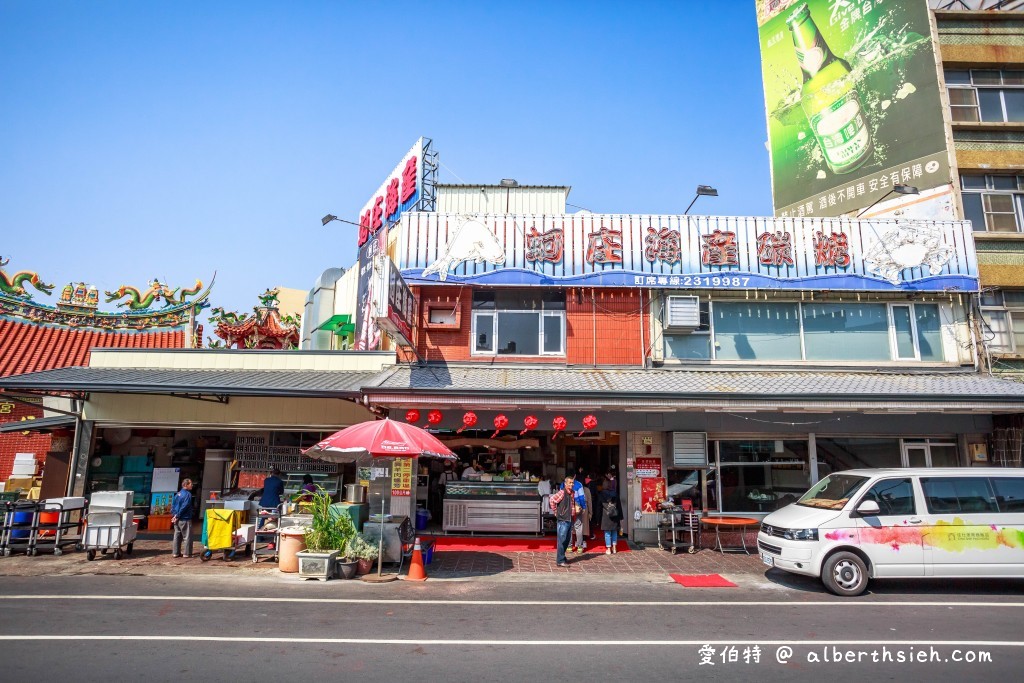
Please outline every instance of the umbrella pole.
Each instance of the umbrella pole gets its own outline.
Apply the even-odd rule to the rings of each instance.
[[[382,576],[382,566],[383,544],[383,535],[385,522],[384,507],[384,503],[385,499],[383,495],[381,496],[382,506],[379,541],[378,556],[378,576]]]

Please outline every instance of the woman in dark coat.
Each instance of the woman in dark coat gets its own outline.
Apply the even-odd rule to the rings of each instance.
[[[604,532],[606,549],[605,554],[614,554],[617,550],[618,535],[620,519],[616,500],[607,492],[603,492],[601,510],[602,510],[601,523],[601,527]]]

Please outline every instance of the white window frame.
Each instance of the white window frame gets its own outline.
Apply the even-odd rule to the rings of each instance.
[[[916,319],[916,312],[912,303],[901,304],[890,304],[888,307],[888,322],[890,334],[890,346],[891,360],[897,361],[902,360],[906,360],[921,361],[917,330]],[[910,333],[912,338],[913,356],[904,357],[899,355],[899,343],[895,321],[895,308],[903,308],[907,309],[910,325]]]
[[[959,449],[956,442],[952,440],[934,439],[907,439],[901,438],[901,459],[902,467],[906,468],[911,466],[909,459],[911,450],[920,450],[924,451],[925,461],[925,467],[932,468],[932,457],[931,446],[950,447],[956,449],[959,457]]]
[[[986,294],[995,300],[986,303],[983,297],[980,307],[985,328],[982,333],[990,332],[998,334],[991,325],[990,318],[997,315],[1002,317],[1005,322],[1005,343],[996,343],[996,338],[984,341],[990,350],[997,353],[1018,354],[1024,353],[1024,345],[1016,344],[1015,321],[1024,327],[1024,303],[1006,304],[1002,291],[995,291]]]
[[[964,123],[978,123],[1009,122],[1007,112],[1005,97],[1005,90],[1024,90],[1024,84],[1012,83],[1004,83],[1005,78],[1003,74],[1007,71],[1020,71],[1015,69],[1011,70],[1006,70],[995,68],[989,69],[950,69],[946,71],[969,71],[971,84],[947,83],[947,90],[965,90],[973,92],[975,105],[955,105],[950,101],[950,114],[953,124]],[[997,121],[986,121],[981,118],[980,105],[980,90],[995,90],[999,92],[999,99],[1001,111],[1001,119]],[[974,73],[980,71],[994,71],[1000,73],[1000,84],[979,84],[974,82]],[[976,113],[977,118],[974,120],[953,118],[953,112],[959,110],[967,110],[972,108]],[[1015,124],[1022,121],[1014,121]]]
[[[1022,186],[1021,177],[1014,174],[986,174],[982,176],[969,174],[960,176],[961,195],[981,196],[982,211],[985,221],[984,226],[973,226],[976,232],[989,232],[997,234],[1009,234],[1018,233],[1024,230],[1024,186]],[[1013,212],[1000,212],[990,211],[987,204],[992,196],[1007,196],[1011,198],[1013,205]],[[998,230],[991,227],[989,217],[1010,215],[1014,215],[1015,230]],[[1000,189],[995,187],[994,177],[1011,177],[1016,179],[1017,189]],[[985,189],[964,187],[966,177],[974,178],[983,177]]]
[[[521,357],[525,358],[540,357],[557,357],[565,355],[566,341],[565,335],[566,325],[565,310],[524,310],[502,309],[486,309],[473,311],[471,346],[471,356],[500,356],[508,358]],[[499,345],[499,340],[497,336],[498,318],[503,313],[525,313],[538,315],[538,346],[540,353],[536,355],[518,354],[502,354],[498,353]],[[558,351],[544,351],[544,320],[548,317],[556,317],[560,319],[560,347]],[[490,333],[493,350],[478,350],[477,345],[479,330],[478,320],[480,316],[492,316],[492,326]]]

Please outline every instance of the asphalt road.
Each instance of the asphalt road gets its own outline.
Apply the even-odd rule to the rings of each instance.
[[[439,582],[369,585],[358,582],[298,582],[294,577],[221,579],[208,577],[73,576],[69,577],[0,577],[0,668],[4,681],[43,676],[56,680],[139,680],[148,682],[190,680],[298,681],[332,679],[371,681],[541,681],[551,677],[579,680],[833,680],[1017,680],[1024,661],[1024,581],[980,582],[880,582],[869,596],[843,600],[820,592],[814,584],[764,581],[760,586],[734,589],[687,589],[672,585]]]

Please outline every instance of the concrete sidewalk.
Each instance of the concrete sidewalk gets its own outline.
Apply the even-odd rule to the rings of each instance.
[[[707,548],[692,555],[684,553],[675,555],[657,548],[637,548],[628,552],[572,555],[569,569],[555,567],[555,552],[438,551],[433,554],[433,560],[426,568],[429,577],[435,579],[510,582],[566,581],[623,582],[668,582],[670,573],[691,574],[720,574],[736,582],[762,578],[766,569],[755,554],[725,554]],[[169,540],[136,540],[132,554],[115,561],[111,555],[98,555],[94,561],[88,561],[85,552],[69,550],[60,556],[45,555],[30,557],[20,554],[0,558],[0,576],[132,575],[137,576],[241,576],[271,580],[292,579],[296,576],[279,572],[275,563],[266,559],[254,564],[250,557],[239,554],[235,561],[225,562],[218,551],[208,563],[199,559],[200,545],[196,544],[193,558],[171,558]]]

